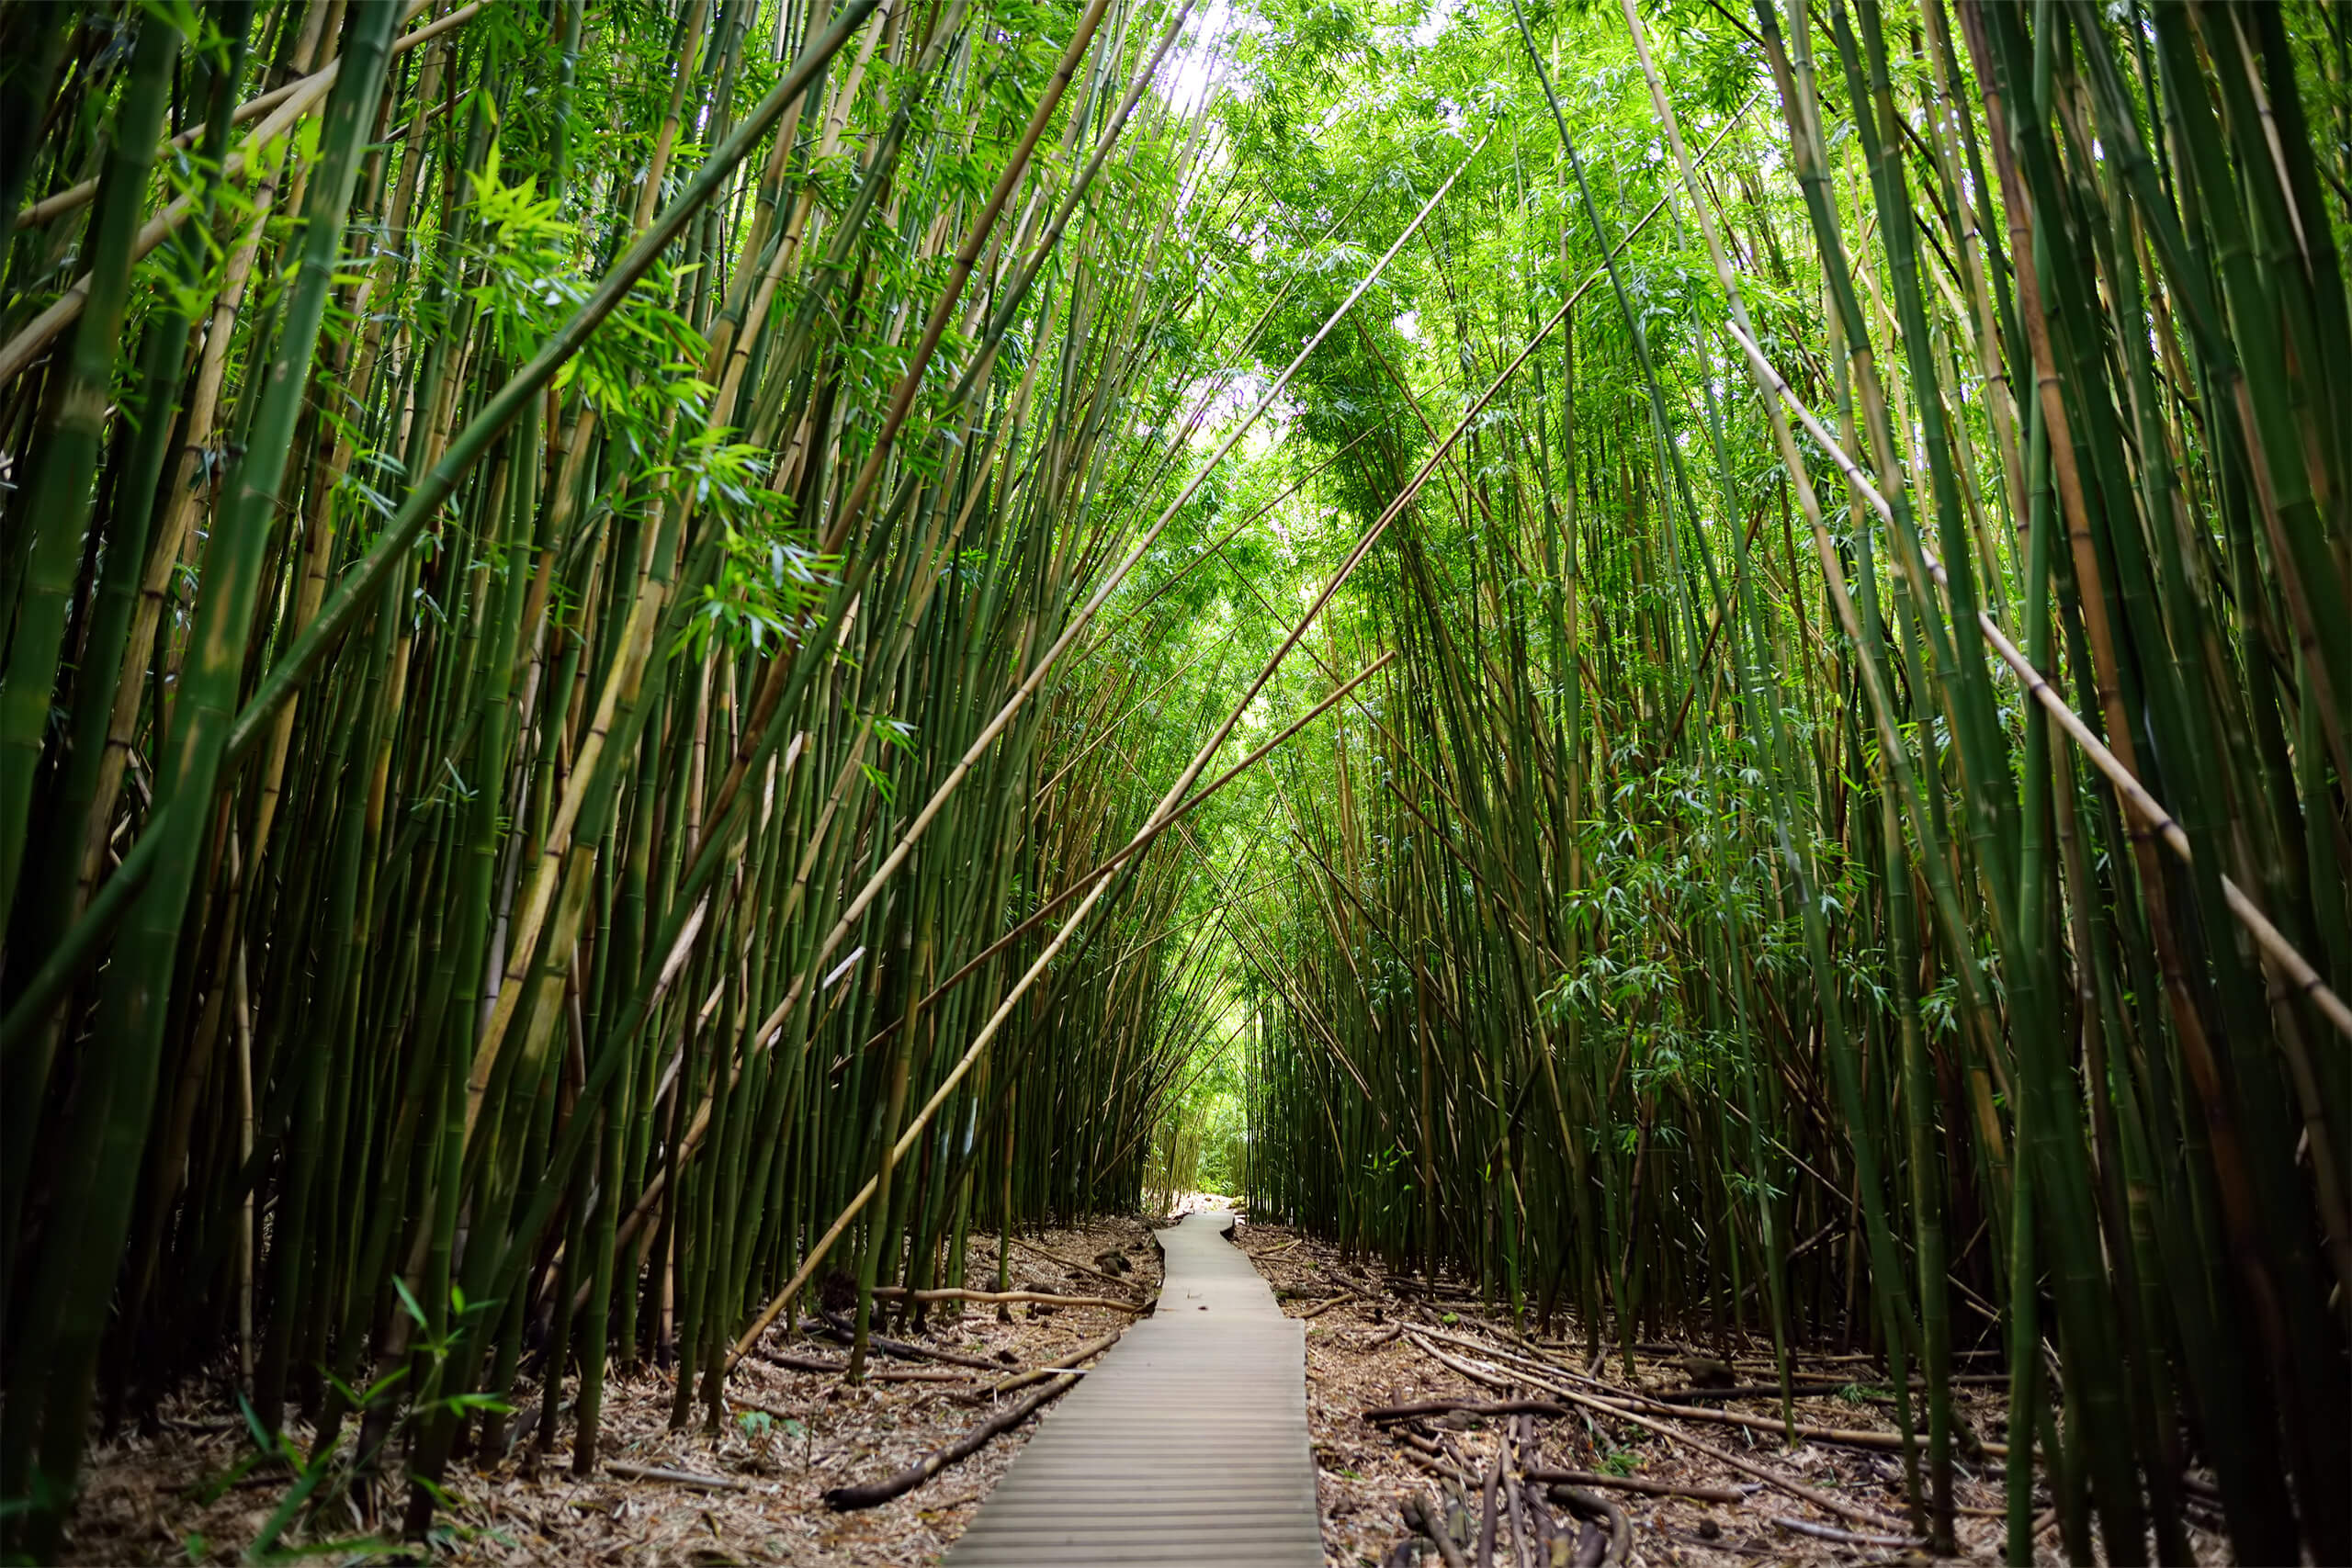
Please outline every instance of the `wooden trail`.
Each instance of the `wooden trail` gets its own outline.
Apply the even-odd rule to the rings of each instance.
[[[993,1564],[1216,1564],[1220,1568],[1319,1568],[1323,1559],[1304,1387],[1304,1325],[1283,1315],[1268,1285],[1228,1238],[1232,1215],[1198,1212],[1159,1234],[1166,1267],[1158,1312],[1135,1326],[1039,1427],[944,1561],[956,1568]]]

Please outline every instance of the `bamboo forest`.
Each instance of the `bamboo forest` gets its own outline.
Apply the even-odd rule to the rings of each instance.
[[[1002,1562],[951,1542],[1099,1387],[1049,1333],[1152,1312],[1125,1269],[1182,1212],[1207,1207],[1304,1327],[1322,1562],[2352,1562],[2352,7],[2304,0],[8,0],[0,28],[0,1545],[6,1562],[586,1561],[542,1514],[727,1510],[625,1562]],[[978,1418],[1000,1417],[916,1467],[971,1494],[923,1545],[765,1545],[728,1521],[793,1529]]]

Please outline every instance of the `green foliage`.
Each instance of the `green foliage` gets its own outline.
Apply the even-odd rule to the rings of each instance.
[[[486,6],[370,81],[373,7],[237,5],[28,8],[0,153],[0,412],[28,470],[6,493],[0,1267],[12,1284],[0,1437],[0,1549],[54,1556],[94,1397],[128,1408],[231,1354],[252,1358],[250,1472],[288,1477],[254,1555],[379,1548],[307,1539],[394,1434],[414,1461],[408,1533],[431,1543],[447,1461],[522,1402],[579,1366],[575,1463],[594,1470],[607,1359],[639,1359],[666,1303],[682,1421],[699,1398],[716,1431],[737,1338],[794,1304],[838,1235],[867,1287],[959,1281],[970,1235],[1214,1190],[1328,1233],[1354,1257],[1468,1281],[1487,1311],[1618,1342],[1696,1328],[1877,1345],[1925,1442],[1906,1479],[1922,1520],[1948,1526],[1955,1348],[2008,1354],[2018,1551],[2030,1551],[2043,1342],[2063,1359],[2071,1460],[2046,1472],[2070,1557],[2194,1556],[2174,1484],[2188,1428],[2247,1561],[2352,1557],[2344,1371],[2344,1060],[2324,1000],[2351,990],[2343,510],[2352,444],[2342,264],[2352,100],[2335,8],[1563,0],[1261,0],[1193,27],[1159,90],[1227,62],[1204,126],[1148,94],[1089,189],[1073,185],[1167,13],[1117,0],[1061,85],[1078,0],[889,13],[686,0]],[[155,146],[341,54],[341,85],[269,142]],[[1379,660],[1379,671],[1169,828],[1155,806],[1207,782]],[[311,1453],[285,1442],[288,1381],[313,1356],[327,1393]],[[1281,364],[1330,326],[1264,422],[1200,474]],[[1445,181],[1455,183],[1344,321],[1331,315]]]

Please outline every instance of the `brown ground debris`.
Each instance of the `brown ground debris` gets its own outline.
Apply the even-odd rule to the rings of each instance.
[[[726,1490],[605,1473],[579,1482],[568,1472],[569,1432],[537,1472],[523,1458],[454,1469],[434,1555],[447,1563],[798,1564],[865,1568],[936,1563],[1038,1423],[1001,1438],[914,1492],[871,1510],[838,1516],[818,1501],[826,1487],[880,1479],[960,1435],[984,1413],[956,1398],[987,1379],[975,1369],[876,1359],[876,1370],[969,1372],[973,1382],[877,1381],[850,1387],[837,1375],[785,1369],[753,1356],[730,1382],[737,1420],[717,1438],[667,1427],[672,1375],[648,1369],[607,1382],[605,1460],[725,1479]],[[1487,1387],[1434,1357],[1430,1345],[1467,1364],[1506,1368],[1514,1356],[1582,1371],[1583,1342],[1521,1337],[1459,1289],[1431,1293],[1288,1227],[1244,1222],[1236,1236],[1294,1316],[1306,1317],[1307,1395],[1327,1564],[1345,1568],[1382,1564],[1407,1533],[1398,1508],[1408,1495],[1461,1495],[1475,1524],[1483,1478],[1510,1418],[1450,1416],[1374,1426],[1364,1411],[1409,1400],[1547,1397],[1541,1390]],[[66,1561],[80,1563],[237,1562],[288,1490],[286,1469],[263,1470],[207,1503],[198,1494],[252,1450],[240,1420],[217,1388],[184,1390],[164,1402],[149,1431],[126,1433],[97,1449]],[[1634,1527],[1630,1568],[1744,1568],[1758,1562],[1843,1564],[1926,1562],[1926,1553],[1817,1540],[1775,1526],[1776,1517],[1850,1529],[1854,1524],[1667,1438],[1602,1414],[1534,1420],[1534,1448],[1545,1465],[1742,1491],[1736,1506],[1611,1492]],[[1898,1521],[1904,1517],[1902,1468],[1896,1453],[1810,1442],[1787,1450],[1774,1435],[1715,1423],[1652,1416],[1813,1489]],[[890,1329],[934,1348],[1032,1367],[1121,1325],[1125,1314],[1096,1307],[1011,1308],[1009,1323],[979,1305],[936,1310],[928,1330]],[[1108,1217],[1016,1246],[1012,1277],[1078,1294],[1103,1290],[1100,1277],[1054,1262],[1033,1248],[1084,1263],[1116,1247],[1136,1263],[1136,1284],[1156,1291],[1159,1261],[1142,1220]],[[1962,1461],[1957,1531],[1964,1561],[1998,1562],[2005,1534],[1996,1461]],[[1855,1386],[1796,1401],[1798,1422],[1822,1427],[1894,1431],[1889,1406]],[[1982,1438],[1999,1437],[2005,1400],[1996,1385],[1956,1390],[1960,1413]],[[1661,1346],[1636,1360],[1637,1389],[1656,1394],[1686,1382],[1670,1352]],[[310,1520],[288,1544],[368,1534],[354,1506],[343,1517]],[[1770,1381],[1770,1345],[1736,1341],[1732,1359],[1742,1382]],[[1799,1374],[1867,1383],[1877,1375],[1858,1361],[1807,1359]],[[839,1347],[776,1333],[762,1348],[838,1359]],[[2191,1533],[2201,1563],[2228,1562],[2227,1545],[2210,1518]],[[967,1275],[977,1288],[994,1279],[993,1250],[975,1241]],[[1776,1401],[1742,1401],[1711,1406],[1772,1416]],[[1507,1538],[1495,1556],[1498,1568],[1531,1565]],[[2041,1562],[2061,1562],[2054,1526],[2039,1537]],[[1600,1375],[1626,1388],[1613,1354]]]
[[[1375,1426],[1361,1418],[1365,1410],[1414,1400],[1498,1401],[1510,1392],[1480,1385],[1411,1343],[1403,1329],[1434,1329],[1460,1339],[1431,1342],[1468,1361],[1479,1358],[1461,1338],[1490,1344],[1496,1355],[1533,1355],[1581,1372],[1586,1364],[1582,1340],[1526,1339],[1484,1312],[1469,1290],[1397,1291],[1376,1261],[1348,1261],[1337,1248],[1284,1225],[1243,1224],[1237,1237],[1294,1316],[1306,1316],[1309,1415],[1327,1563],[1345,1568],[1381,1564],[1407,1533],[1398,1507],[1408,1494],[1425,1493],[1444,1504],[1455,1464],[1419,1453],[1399,1432],[1455,1450],[1476,1472],[1464,1489],[1474,1525],[1480,1513],[1480,1485],[1509,1418],[1455,1417]],[[1774,1517],[1851,1530],[1857,1526],[1711,1458],[1626,1422],[1583,1413],[1533,1422],[1537,1450],[1547,1468],[1618,1472],[1653,1481],[1743,1490],[1747,1502],[1727,1506],[1610,1492],[1633,1524],[1632,1567],[1747,1568],[1760,1562],[1810,1564],[1928,1562],[1927,1553],[1830,1543],[1775,1528]],[[1900,1521],[1905,1513],[1900,1454],[1810,1442],[1788,1450],[1775,1436],[1714,1423],[1664,1421],[1802,1483]],[[2004,1493],[1996,1461],[1962,1463],[1955,1495],[1961,1561],[1999,1562],[2005,1540]],[[1890,1404],[1827,1394],[1795,1401],[1798,1423],[1826,1428],[1895,1431]],[[2002,1390],[1971,1385],[1954,1390],[1956,1410],[1984,1438],[1998,1436],[2007,1409]],[[1656,1393],[1687,1385],[1670,1350],[1637,1358],[1640,1389]],[[1882,1374],[1857,1362],[1802,1359],[1797,1375],[1869,1385]],[[1771,1382],[1770,1342],[1734,1341],[1741,1382]],[[2191,1530],[2200,1563],[2229,1562],[2226,1540],[2211,1529]],[[2054,1524],[2037,1537],[2040,1562],[2063,1563]],[[1710,1405],[1777,1418],[1777,1400]],[[1506,1539],[1495,1552],[1498,1568],[1516,1568],[1521,1560]],[[1615,1382],[1623,1371],[1612,1353],[1600,1375]]]
[[[699,1408],[687,1429],[669,1430],[673,1374],[646,1369],[606,1381],[604,1460],[722,1478],[737,1484],[722,1491],[604,1472],[582,1481],[571,1475],[569,1423],[535,1472],[524,1441],[514,1456],[488,1465],[454,1464],[435,1538],[436,1562],[488,1567],[546,1562],[716,1565],[781,1563],[865,1568],[935,1563],[1035,1426],[1005,1436],[914,1492],[871,1510],[835,1515],[818,1500],[826,1487],[884,1478],[961,1434],[988,1413],[956,1397],[984,1385],[989,1375],[973,1369],[875,1358],[873,1370],[968,1372],[972,1381],[843,1382],[840,1376],[777,1368],[753,1353],[729,1382],[735,1420],[715,1438],[703,1434]],[[164,1402],[149,1431],[126,1430],[93,1452],[85,1493],[69,1536],[66,1562],[88,1564],[237,1562],[285,1495],[293,1477],[283,1465],[259,1471],[207,1504],[199,1494],[254,1450],[232,1396],[218,1386],[184,1388]],[[1003,1324],[991,1305],[934,1306],[927,1331],[888,1326],[890,1336],[1020,1368],[1040,1365],[1124,1324],[1127,1314],[1098,1307],[1011,1307]],[[1146,1295],[1158,1289],[1159,1259],[1140,1220],[1108,1218],[1026,1238],[1037,1248],[1087,1264],[1115,1247],[1135,1263],[1134,1281]],[[1102,1292],[1103,1280],[1023,1248],[1016,1240],[1011,1277],[1077,1295]],[[355,1506],[288,1533],[288,1546],[369,1534]],[[839,1359],[846,1353],[823,1338],[786,1339],[779,1329],[760,1348]],[[967,1269],[973,1289],[995,1280],[994,1244],[975,1236]],[[356,1548],[311,1559],[342,1564],[364,1555]],[[299,1447],[311,1434],[299,1424],[288,1428]]]

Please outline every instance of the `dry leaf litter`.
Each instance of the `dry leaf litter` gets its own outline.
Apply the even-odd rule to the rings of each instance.
[[[782,1368],[754,1353],[729,1382],[734,1420],[718,1435],[668,1428],[672,1374],[648,1370],[607,1380],[605,1459],[716,1478],[724,1489],[605,1472],[582,1481],[569,1474],[569,1429],[536,1468],[526,1440],[499,1462],[456,1467],[434,1554],[452,1565],[515,1563],[907,1565],[936,1563],[1050,1409],[910,1494],[867,1511],[835,1515],[819,1500],[827,1487],[881,1479],[952,1440],[988,1413],[960,1400],[989,1377],[977,1369],[876,1358],[877,1371],[924,1373],[924,1380],[846,1384],[838,1375]],[[1484,1312],[1471,1292],[1398,1279],[1288,1227],[1243,1221],[1236,1237],[1293,1316],[1306,1317],[1307,1395],[1327,1564],[1352,1568],[1385,1563],[1407,1535],[1398,1506],[1417,1495],[1480,1520],[1482,1483],[1511,1418],[1451,1415],[1375,1426],[1365,1410],[1414,1400],[1549,1397],[1539,1387],[1494,1388],[1442,1362],[1430,1348],[1509,1383],[1513,1367],[1582,1372],[1583,1341],[1522,1337]],[[98,1448],[66,1560],[77,1563],[235,1562],[278,1505],[291,1478],[284,1469],[260,1471],[208,1503],[202,1496],[252,1446],[217,1389],[188,1389],[164,1401],[149,1431],[128,1431]],[[1633,1526],[1629,1568],[1924,1562],[1925,1552],[1813,1539],[1775,1525],[1778,1518],[1854,1531],[1855,1522],[1763,1483],[1719,1460],[1634,1424],[1590,1412],[1532,1422],[1533,1453],[1545,1466],[1741,1491],[1739,1505],[1609,1492]],[[1895,1521],[1905,1515],[1899,1455],[1811,1441],[1787,1450],[1772,1433],[1652,1414],[1650,1417],[1793,1481]],[[1125,1314],[1087,1307],[970,1307],[888,1333],[955,1353],[1033,1368],[1120,1325]],[[1123,1250],[1146,1293],[1158,1288],[1159,1258],[1143,1221],[1107,1217],[1014,1246],[1012,1280],[1080,1295],[1103,1292],[1102,1278],[1065,1263]],[[1861,1362],[1805,1357],[1798,1375],[1824,1381],[1852,1373],[1853,1386],[1795,1401],[1801,1425],[1894,1432],[1893,1410]],[[1964,1561],[1998,1562],[2006,1532],[1997,1461],[1960,1461],[1958,1538]],[[1617,1387],[1655,1394],[1685,1386],[1677,1347],[1649,1346],[1628,1385],[1613,1350],[1600,1373]],[[1955,1410],[1980,1437],[1998,1438],[2007,1412],[1998,1386],[1956,1388]],[[1735,1340],[1731,1362],[1742,1383],[1773,1379],[1770,1345]],[[368,1534],[356,1505],[343,1517],[310,1520],[288,1544]],[[2191,1539],[2201,1564],[2230,1561],[2212,1510],[2198,1509]],[[839,1346],[776,1332],[762,1350],[840,1359]],[[1503,1568],[1545,1562],[1505,1525],[1495,1560]],[[975,1241],[967,1276],[978,1285],[994,1279],[993,1250]],[[2039,1561],[2064,1561],[2043,1497]],[[1724,1402],[1709,1407],[1776,1416],[1777,1401]],[[1572,1535],[1580,1527],[1555,1505],[1552,1513]]]
[[[1009,1433],[912,1492],[873,1509],[836,1515],[819,1500],[828,1487],[882,1480],[963,1434],[991,1411],[958,1399],[1019,1370],[1043,1365],[1127,1322],[1127,1314],[1102,1307],[1012,1305],[1001,1324],[994,1305],[935,1303],[926,1328],[877,1320],[876,1333],[1000,1364],[995,1373],[936,1361],[872,1358],[876,1373],[956,1373],[956,1382],[874,1380],[854,1387],[835,1374],[794,1371],[762,1359],[761,1350],[841,1361],[846,1350],[821,1337],[771,1332],[728,1382],[731,1419],[716,1437],[706,1435],[699,1404],[684,1430],[667,1426],[675,1384],[668,1370],[607,1376],[602,1459],[715,1478],[724,1490],[616,1473],[572,1477],[568,1415],[551,1451],[533,1466],[530,1438],[495,1462],[454,1463],[433,1541],[435,1562],[460,1566],[563,1562],[625,1564],[805,1564],[816,1568],[905,1568],[937,1562],[1038,1422]],[[239,1562],[294,1480],[284,1465],[262,1469],[208,1503],[202,1496],[254,1449],[231,1393],[220,1386],[183,1389],[163,1402],[150,1430],[125,1429],[96,1450],[64,1561],[87,1564]],[[1112,1217],[1015,1241],[1010,1275],[1016,1289],[1040,1283],[1067,1295],[1119,1295],[1102,1278],[1044,1255],[1088,1264],[1115,1248],[1135,1267],[1126,1280],[1146,1297],[1158,1290],[1159,1258],[1141,1220]],[[280,1545],[296,1547],[371,1534],[354,1504],[288,1532]],[[966,1270],[972,1289],[989,1289],[996,1276],[993,1242],[973,1237]],[[334,1564],[370,1559],[357,1547],[311,1559]],[[399,1497],[389,1498],[382,1530],[397,1529]],[[293,1422],[288,1435],[306,1450],[310,1428]],[[518,1417],[537,1401],[527,1387],[516,1401]]]
[[[1441,1285],[1436,1293],[1286,1226],[1245,1222],[1236,1236],[1292,1316],[1306,1317],[1308,1406],[1327,1564],[1343,1568],[1383,1564],[1408,1532],[1398,1509],[1408,1495],[1425,1494],[1450,1513],[1454,1484],[1474,1531],[1481,1519],[1483,1483],[1511,1417],[1449,1416],[1375,1426],[1363,1412],[1406,1402],[1554,1397],[1540,1388],[1482,1385],[1413,1343],[1407,1331],[1427,1333],[1438,1350],[1507,1377],[1514,1361],[1574,1374],[1588,1368],[1581,1331],[1569,1327],[1566,1337],[1522,1337],[1483,1310],[1474,1292]],[[1645,1428],[1597,1413],[1533,1420],[1534,1450],[1546,1469],[1623,1473],[1646,1481],[1740,1490],[1747,1499],[1736,1506],[1607,1491],[1633,1525],[1630,1567],[1746,1568],[1759,1562],[1813,1564],[1931,1562],[1927,1553],[1815,1540],[1774,1526],[1775,1517],[1856,1533],[1876,1533]],[[1643,1411],[1647,1417],[1898,1524],[1905,1516],[1900,1453],[1809,1442],[1788,1450],[1776,1434]],[[1795,1377],[1815,1382],[1851,1378],[1851,1393],[1798,1397],[1793,1407],[1801,1427],[1895,1432],[1882,1374],[1860,1360],[1799,1357]],[[2005,1493],[1997,1460],[1958,1462],[1956,1536],[1963,1562],[2001,1562],[2006,1538]],[[1637,1382],[1628,1385],[1613,1347],[1598,1375],[1620,1387],[1655,1394],[1688,1387],[1676,1346],[1636,1356]],[[1954,1388],[1954,1411],[1979,1437],[1997,1441],[2006,1428],[2006,1389],[1973,1383]],[[1776,1380],[1770,1341],[1734,1339],[1731,1363],[1742,1385]],[[2190,1537],[2200,1564],[2231,1562],[2216,1508],[2196,1510]],[[2046,1495],[2038,1496],[2037,1561],[2065,1562]],[[1507,1526],[1498,1528],[1497,1568],[1548,1561],[1520,1551]],[[1778,1399],[1712,1402],[1707,1407],[1778,1418]],[[1581,1526],[1555,1506],[1571,1538]],[[1442,1450],[1430,1458],[1406,1434]]]

